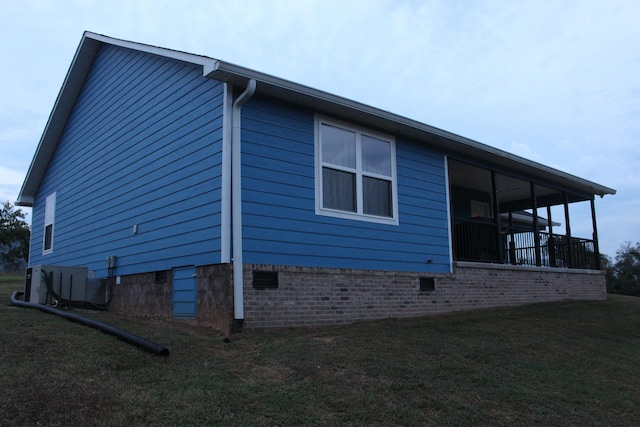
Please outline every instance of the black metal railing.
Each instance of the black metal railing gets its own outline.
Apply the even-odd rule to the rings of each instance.
[[[584,239],[552,234],[545,232],[540,232],[540,265],[550,267],[578,268],[595,269],[595,261],[594,244],[593,240]],[[513,264],[524,265],[537,265],[535,240],[533,232],[510,233],[508,243],[509,247],[506,262]]]
[[[537,255],[535,233],[531,231],[505,228],[498,230],[496,224],[489,220],[479,219],[477,220],[455,220],[453,234],[454,243],[454,258],[459,261],[492,262],[519,265],[592,269],[596,269],[596,260],[593,240],[571,237],[543,232],[538,232],[540,253],[539,260]]]
[[[497,236],[498,236],[496,224],[489,220],[480,219],[471,221],[456,220],[454,224],[453,236],[454,242],[454,259],[460,261],[497,262],[502,262],[500,254]]]

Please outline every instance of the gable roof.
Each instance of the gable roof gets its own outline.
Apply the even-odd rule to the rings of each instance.
[[[514,170],[566,188],[570,188],[582,194],[597,195],[616,194],[615,190],[458,135],[370,106],[253,70],[208,57],[114,38],[85,31],[79,45],[48,120],[22,187],[16,204],[20,206],[33,206],[35,195],[71,111],[96,54],[101,45],[108,44],[157,55],[202,66],[203,76],[243,87],[253,78],[257,83],[257,92],[299,104],[346,119],[370,125],[396,135],[402,135],[421,141],[425,141],[433,146],[510,170]]]

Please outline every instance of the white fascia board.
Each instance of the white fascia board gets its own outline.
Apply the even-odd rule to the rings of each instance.
[[[18,197],[17,205],[32,207],[34,202],[35,194],[51,157],[54,151],[67,119],[73,106],[99,46],[99,43],[87,39],[86,33],[77,49],[71,64],[68,70],[49,117],[24,181]]]
[[[89,32],[85,32],[85,37],[104,43],[164,57],[193,64],[203,66],[203,76],[206,77],[214,71],[220,61],[214,58],[166,48],[130,41],[114,38],[99,34]]]
[[[342,118],[358,120],[368,125],[372,125],[387,132],[403,135],[423,141],[427,141],[434,146],[450,152],[457,153],[514,170],[587,193],[603,196],[607,194],[615,194],[616,190],[484,144],[438,128],[348,99],[239,66],[221,61],[217,61],[203,74],[207,77],[240,85],[246,85],[246,80],[255,79],[258,83],[258,91],[273,96],[319,109]]]
[[[114,38],[86,31],[84,37],[92,39],[103,43],[117,46],[134,50],[168,58],[191,63],[203,66],[211,67],[210,62],[216,62],[216,60],[205,56],[193,54],[181,51],[135,42]]]
[[[34,201],[34,197],[29,196],[25,196],[21,194],[20,194],[15,204],[17,206],[29,207],[33,207]]]
[[[18,202],[22,206],[31,206],[38,186],[69,114],[96,53],[102,43],[114,45],[203,66],[203,76],[244,87],[251,78],[257,81],[258,91],[316,109],[342,118],[361,122],[391,133],[405,136],[428,143],[434,147],[515,170],[591,194],[601,195],[616,194],[615,190],[452,133],[382,110],[319,90],[208,57],[114,38],[90,32],[85,32],[50,116],[19,195]]]
[[[55,150],[57,143],[96,54],[101,44],[108,44],[165,57],[202,66],[204,70],[209,70],[214,67],[217,60],[203,56],[134,42],[114,38],[90,32],[85,32],[77,49],[55,102],[20,191],[16,205],[32,207],[37,190],[49,161]]]

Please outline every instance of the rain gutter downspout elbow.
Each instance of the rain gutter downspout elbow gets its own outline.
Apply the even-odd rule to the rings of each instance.
[[[241,180],[242,176],[241,165],[241,107],[255,94],[256,84],[255,79],[250,79],[244,92],[233,102],[232,109],[232,175],[231,179],[232,195],[232,234],[233,268],[234,306],[234,329],[240,331],[244,322],[243,274],[242,218],[242,195]]]

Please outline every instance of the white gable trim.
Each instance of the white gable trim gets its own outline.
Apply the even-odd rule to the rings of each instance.
[[[36,192],[57,142],[97,51],[102,44],[109,44],[200,65],[203,69],[203,76],[243,87],[252,79],[258,83],[259,92],[309,107],[320,113],[327,113],[345,120],[377,128],[384,132],[398,136],[402,135],[447,151],[523,173],[586,194],[600,195],[615,194],[615,190],[458,135],[379,109],[302,85],[208,57],[119,39],[85,31],[48,121],[16,203],[20,206],[32,206]]]
[[[203,56],[124,40],[114,38],[90,32],[85,32],[77,49],[62,86],[57,97],[38,145],[15,205],[32,207],[36,192],[68,118],[97,52],[101,45],[108,44],[203,66],[203,70],[210,70],[216,66],[217,60]]]

